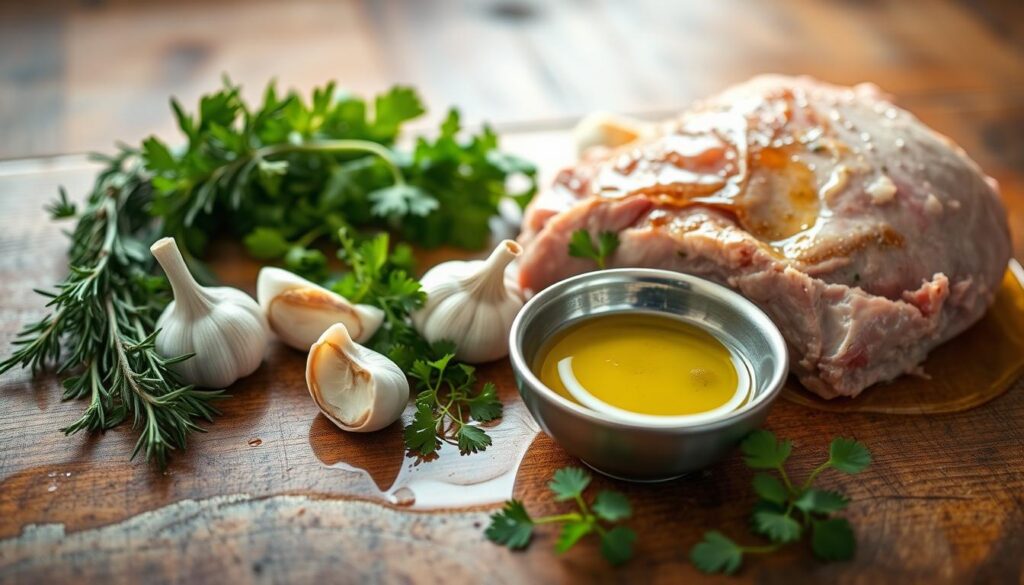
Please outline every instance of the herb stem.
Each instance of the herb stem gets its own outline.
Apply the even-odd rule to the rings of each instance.
[[[831,458],[815,468],[811,473],[803,484],[802,489],[805,490],[811,486],[813,482],[820,473],[829,468],[832,464]]]
[[[339,139],[335,140],[318,140],[296,144],[290,144],[286,143],[269,146],[259,149],[254,156],[258,158],[267,158],[283,154],[298,152],[333,153],[348,152],[363,152],[375,155],[386,162],[396,185],[406,185],[405,180],[391,150],[381,144],[371,141],[351,139]]]
[[[544,524],[560,522],[575,521],[580,521],[583,517],[578,513],[572,512],[574,513],[569,513],[549,516],[533,519],[533,524]]]

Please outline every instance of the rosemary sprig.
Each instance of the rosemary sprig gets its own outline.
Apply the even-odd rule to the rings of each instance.
[[[147,458],[165,466],[169,449],[184,448],[189,431],[202,430],[196,423],[201,418],[208,420],[217,412],[210,402],[223,396],[221,391],[200,391],[178,382],[169,366],[190,356],[168,359],[156,354],[154,325],[167,301],[164,279],[150,275],[151,260],[146,247],[152,219],[146,210],[153,193],[139,166],[135,152],[124,148],[118,156],[106,160],[108,167],[99,175],[80,215],[64,194],[49,210],[56,219],[77,217],[78,224],[70,236],[69,275],[52,292],[38,291],[51,299],[46,305],[51,311],[37,322],[27,325],[16,338],[14,354],[0,364],[0,374],[16,366],[31,367],[35,373],[50,363],[57,364],[57,373],[76,373],[63,381],[65,399],[88,399],[90,403],[81,417],[63,430],[66,434],[109,429],[130,418],[134,427],[143,429],[132,456],[142,451]]]

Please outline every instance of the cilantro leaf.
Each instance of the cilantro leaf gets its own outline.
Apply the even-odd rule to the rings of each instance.
[[[856,440],[839,437],[831,441],[829,464],[839,471],[850,474],[857,474],[871,464],[872,459],[870,453],[864,445]]]
[[[602,535],[600,549],[603,556],[613,565],[620,565],[631,559],[633,554],[633,544],[636,539],[636,535],[630,528],[623,526],[617,526]]]
[[[756,494],[766,501],[778,504],[783,504],[786,500],[788,496],[788,492],[781,482],[775,476],[763,473],[757,473],[753,479],[753,486]]]
[[[387,93],[376,97],[375,104],[374,134],[381,140],[387,142],[393,141],[397,134],[399,128],[402,123],[419,117],[426,111],[418,95],[413,88],[396,86]]]
[[[243,238],[243,242],[249,252],[254,258],[264,260],[276,259],[285,255],[291,247],[291,245],[278,229],[267,227],[258,227]]]
[[[590,475],[581,469],[573,467],[560,468],[555,472],[552,479],[548,484],[549,489],[555,494],[555,501],[564,501],[573,499],[581,495],[591,481]]]
[[[382,217],[425,216],[438,208],[438,201],[424,190],[405,184],[398,184],[378,189],[369,193],[368,197],[372,205],[371,210],[374,215]]]
[[[843,510],[848,504],[848,500],[843,494],[832,491],[810,488],[803,492],[793,503],[795,507],[809,513],[829,514]]]
[[[405,443],[409,449],[422,455],[432,455],[440,446],[440,442],[437,437],[435,418],[429,404],[418,403],[412,422],[404,430]]]
[[[755,531],[766,536],[774,542],[786,543],[800,539],[802,531],[801,524],[787,514],[769,510],[760,510],[753,514],[753,523]]]
[[[848,521],[843,518],[831,518],[825,520],[815,521],[812,525],[811,547],[815,555],[822,559],[832,561],[847,560],[853,557],[856,547],[855,537]]]
[[[593,524],[584,520],[578,521],[571,521],[564,524],[555,546],[557,552],[562,553],[566,552],[584,536],[593,531]]]
[[[764,430],[757,430],[750,434],[741,444],[741,449],[745,456],[745,461],[748,466],[754,469],[771,469],[781,467],[789,457],[792,450],[792,442],[788,440],[778,441],[772,432]]]
[[[487,422],[499,418],[502,414],[502,404],[498,398],[496,386],[491,382],[487,382],[482,388],[478,394],[466,401],[469,407],[471,417],[480,422]]]
[[[609,491],[600,491],[597,496],[592,507],[593,512],[601,519],[611,522],[615,522],[630,517],[632,512],[631,506],[627,498],[619,492]]]
[[[572,233],[568,248],[569,256],[594,260],[600,270],[605,268],[607,258],[617,249],[619,242],[617,234],[609,231],[601,232],[598,236],[598,242],[596,247],[588,231],[580,228]]]
[[[143,160],[147,168],[157,173],[169,172],[177,169],[178,162],[167,146],[157,138],[151,136],[143,141],[142,146],[142,154]]]
[[[733,541],[718,531],[708,531],[704,536],[701,542],[697,543],[690,551],[690,560],[699,570],[705,573],[717,573],[732,574],[736,572],[741,565],[743,557],[743,550]]]
[[[492,440],[486,432],[477,426],[464,424],[459,427],[458,436],[458,446],[462,454],[476,453],[484,450],[492,444]]]
[[[504,545],[512,549],[521,549],[526,547],[531,538],[534,525],[532,520],[521,502],[517,500],[509,500],[505,505],[503,509],[491,516],[491,523],[485,531],[485,536],[493,542]]]

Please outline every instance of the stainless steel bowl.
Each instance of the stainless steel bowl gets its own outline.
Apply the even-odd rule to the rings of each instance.
[[[639,481],[667,480],[707,466],[722,458],[748,433],[762,424],[769,406],[780,392],[788,371],[787,347],[778,329],[763,312],[745,298],[724,287],[693,276],[668,271],[648,269],[616,269],[588,273],[562,281],[540,292],[525,305],[512,325],[510,336],[510,358],[522,399],[543,430],[570,453],[601,473],[618,478]],[[576,404],[544,385],[532,370],[539,352],[551,335],[572,324],[593,316],[627,312],[667,315],[702,327],[746,359],[754,388],[750,399],[739,409],[711,422],[687,425],[655,426],[624,422]]]

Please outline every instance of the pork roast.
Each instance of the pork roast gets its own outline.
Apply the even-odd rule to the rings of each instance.
[[[694,274],[730,286],[760,306],[777,324],[788,342],[793,370],[805,386],[823,397],[854,396],[870,385],[916,370],[931,349],[977,322],[991,303],[1012,252],[1007,219],[994,182],[957,146],[890,102],[875,86],[838,87],[806,78],[761,76],[696,105],[643,138],[618,149],[593,149],[578,165],[564,171],[527,209],[520,241],[525,247],[519,278],[524,290],[536,292],[559,280],[595,268],[593,261],[568,256],[568,242],[573,231],[617,232],[621,243],[608,262],[608,267],[654,267]]]

